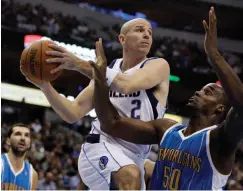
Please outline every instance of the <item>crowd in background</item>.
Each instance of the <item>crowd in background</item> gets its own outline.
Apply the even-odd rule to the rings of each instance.
[[[32,132],[32,145],[31,149],[28,153],[28,158],[31,162],[39,175],[38,189],[44,190],[61,189],[75,189],[79,181],[77,165],[78,158],[84,137],[88,132],[90,128],[92,118],[88,116],[71,125],[66,124],[54,123],[44,119],[29,120],[25,121],[31,126]],[[24,31],[39,34],[44,34],[50,37],[62,36],[70,38],[83,43],[88,47],[94,46],[94,42],[101,36],[103,39],[107,54],[115,58],[121,56],[121,47],[118,41],[117,37],[119,33],[120,25],[118,24],[111,26],[103,26],[98,31],[89,26],[93,23],[88,23],[84,20],[79,20],[73,16],[64,16],[59,12],[48,12],[42,5],[34,6],[30,4],[22,5],[11,0],[9,1],[2,1],[2,7],[1,11],[2,17],[2,26],[13,28]],[[189,69],[197,73],[209,74],[213,72],[208,63],[209,62],[203,50],[199,48],[197,43],[165,36],[160,39],[154,39],[152,50],[149,56],[156,56],[165,58],[170,64],[171,68]],[[243,143],[238,150],[235,165],[228,183],[227,189],[243,189]],[[2,109],[1,113],[2,117],[1,131],[2,143],[2,152],[6,152],[8,148],[5,142],[6,133],[12,124],[20,121],[14,118],[9,117],[15,109],[5,105]],[[242,65],[243,61],[242,56],[234,53],[222,52],[228,62],[239,75],[242,71]],[[151,159],[156,160],[156,154],[152,154]],[[20,107],[17,112],[22,115],[23,113]],[[156,153],[157,150],[155,146],[152,150]]]
[[[72,190],[76,189],[79,182],[79,176],[77,166],[78,159],[81,148],[81,145],[83,141],[83,135],[82,135],[76,131],[74,131],[67,127],[68,126],[64,127],[59,124],[55,124],[48,121],[41,122],[37,119],[26,123],[31,127],[31,135],[32,141],[31,148],[27,155],[28,160],[30,161],[34,168],[38,173],[39,177],[38,184],[38,190],[55,190],[59,189],[64,190],[70,189]],[[5,118],[2,117],[1,131],[2,145],[2,153],[6,152],[8,148],[6,141],[7,132],[11,125],[16,122],[21,122],[16,119],[16,121],[6,121],[6,116],[14,114],[8,114],[2,110],[2,114]],[[6,107],[12,108],[8,106],[4,106],[6,111]]]
[[[79,176],[77,166],[79,154],[81,150],[81,146],[84,140],[84,138],[88,133],[91,127],[91,122],[93,118],[87,116],[75,123],[71,125],[62,122],[60,123],[51,122],[43,118],[41,122],[40,119],[30,120],[30,119],[26,121],[26,117],[23,116],[23,111],[20,107],[16,108],[8,105],[4,105],[1,112],[2,120],[1,128],[2,148],[2,153],[7,151],[8,147],[6,144],[6,137],[8,129],[10,128],[12,124],[24,121],[31,126],[32,144],[31,149],[28,153],[27,157],[30,161],[37,172],[39,176],[38,189],[42,190],[69,189],[75,189],[79,182]],[[243,145],[242,143],[237,152],[235,165],[227,185],[227,189],[236,189],[238,190],[243,189]],[[154,145],[149,158],[154,161],[157,159],[158,146]],[[28,113],[24,114],[28,116]]]
[[[28,32],[46,35],[53,38],[57,37],[63,37],[72,39],[77,41],[88,47],[93,47],[95,42],[98,38],[102,38],[106,49],[106,53],[112,57],[111,60],[121,56],[121,46],[118,40],[119,30],[121,26],[119,24],[115,24],[112,26],[103,26],[98,29],[91,27],[93,24],[91,20],[88,24],[87,20],[79,20],[74,16],[65,16],[60,12],[49,12],[46,8],[41,5],[32,6],[31,4],[22,5],[17,2],[11,1],[2,1],[2,7],[1,11],[2,17],[2,25],[5,26],[19,29]],[[171,67],[189,69],[196,73],[209,74],[214,72],[209,65],[209,61],[206,56],[203,49],[199,48],[197,42],[187,42],[184,40],[165,36],[158,39],[154,39],[153,45],[150,56],[156,56],[165,58],[170,63]],[[242,56],[235,53],[223,52],[223,54],[228,62],[239,75],[242,71],[243,67],[241,63],[243,62]]]

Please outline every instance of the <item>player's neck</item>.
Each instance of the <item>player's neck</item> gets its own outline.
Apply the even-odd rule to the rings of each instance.
[[[208,116],[201,115],[199,116],[191,117],[187,128],[186,129],[183,133],[185,136],[188,136],[196,132],[213,125],[214,123],[214,119]]]
[[[20,157],[15,155],[12,151],[11,148],[7,154],[9,159],[9,161],[13,167],[15,171],[19,171],[23,166],[24,161],[25,157],[25,153],[24,155]]]
[[[125,71],[135,66],[147,58],[146,57],[145,55],[136,55],[131,52],[123,51],[123,58],[122,69],[121,67],[122,71]]]

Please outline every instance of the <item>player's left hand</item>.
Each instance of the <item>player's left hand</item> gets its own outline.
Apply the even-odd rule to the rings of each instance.
[[[53,51],[46,51],[46,55],[52,56],[55,58],[50,58],[45,61],[48,63],[61,63],[58,67],[51,71],[51,73],[55,73],[59,71],[64,69],[68,70],[72,70],[79,71],[80,67],[82,67],[82,63],[87,63],[87,61],[81,59],[73,54],[63,47],[53,44],[49,44],[49,47],[53,49]]]
[[[203,23],[206,34],[205,33],[204,46],[205,52],[209,55],[214,52],[217,51],[217,20],[215,12],[214,7],[211,7],[209,13],[209,26],[205,20],[203,20]]]
[[[93,67],[93,79],[96,80],[101,81],[106,80],[106,76],[107,60],[104,51],[102,43],[102,39],[100,37],[99,41],[96,41],[96,59],[97,57],[96,63],[89,61],[90,62],[92,67]]]

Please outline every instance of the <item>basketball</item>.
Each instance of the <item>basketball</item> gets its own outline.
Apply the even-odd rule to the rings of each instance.
[[[60,63],[51,64],[46,62],[46,59],[51,58],[53,57],[45,55],[46,51],[49,51],[54,50],[48,47],[48,44],[52,43],[53,44],[55,42],[48,40],[39,40],[34,42],[29,46],[24,49],[21,55],[20,64],[20,68],[21,72],[33,82],[35,82],[39,83],[45,81],[45,82],[49,82],[54,80],[60,76],[62,71],[60,71],[54,74],[49,73],[54,69],[60,65]]]

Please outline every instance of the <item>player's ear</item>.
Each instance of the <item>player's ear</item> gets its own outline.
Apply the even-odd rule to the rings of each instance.
[[[119,41],[120,41],[121,45],[123,45],[125,40],[125,35],[124,34],[120,34],[118,37]]]
[[[216,112],[219,113],[221,113],[225,111],[225,105],[221,104],[218,104],[216,108]]]
[[[10,139],[11,138],[7,137],[6,142],[9,147],[10,145]]]

